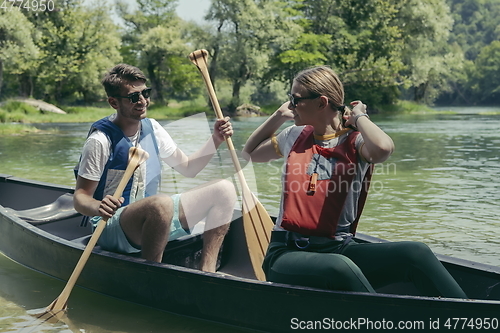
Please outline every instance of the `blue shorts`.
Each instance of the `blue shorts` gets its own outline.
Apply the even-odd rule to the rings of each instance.
[[[109,251],[121,253],[137,253],[141,251],[141,249],[134,246],[129,242],[119,223],[121,213],[125,207],[121,207],[116,212],[108,221],[97,243],[102,249]],[[171,197],[173,201],[174,211],[171,223],[170,230],[169,240],[174,240],[180,237],[190,234],[189,230],[185,230],[182,226],[179,219],[179,212],[180,194],[176,194]],[[103,217],[96,216],[91,219],[92,226],[93,224],[94,229]]]

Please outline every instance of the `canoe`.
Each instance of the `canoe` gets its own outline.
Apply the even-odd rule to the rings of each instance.
[[[202,234],[197,234],[170,242],[165,250],[164,263],[149,262],[139,257],[108,252],[96,246],[76,285],[110,296],[178,314],[266,332],[287,332],[299,329],[317,330],[330,329],[369,331],[385,329],[400,329],[477,331],[478,328],[498,330],[500,317],[500,268],[441,255],[440,259],[471,299],[456,299],[418,296],[409,284],[391,285],[378,290],[376,294],[325,290],[298,286],[258,281],[253,276],[243,236],[241,214],[235,210],[233,221],[219,258],[219,273],[206,273],[196,269],[201,248]],[[73,188],[23,179],[0,174],[0,251],[6,256],[23,265],[66,282],[81,255],[90,234],[90,227],[81,223],[81,216],[73,210],[71,197]],[[383,242],[383,240],[360,234],[355,238],[362,242]],[[69,302],[71,312],[71,296]]]

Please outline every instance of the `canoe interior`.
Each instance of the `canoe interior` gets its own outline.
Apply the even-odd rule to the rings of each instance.
[[[438,257],[473,301],[444,301],[414,296],[416,292],[410,284],[389,285],[377,291],[383,296],[377,296],[352,293],[325,291],[310,288],[255,281],[244,240],[241,213],[235,210],[234,219],[219,256],[219,272],[230,274],[229,277],[200,272],[192,269],[198,267],[202,245],[202,234],[170,242],[165,250],[164,264],[149,264],[136,256],[115,254],[96,248],[93,253],[98,255],[89,261],[89,266],[97,265],[102,262],[114,269],[106,274],[129,274],[132,279],[150,281],[157,280],[159,285],[165,284],[160,279],[171,280],[175,286],[187,285],[182,293],[172,290],[165,290],[165,295],[149,295],[150,299],[145,300],[141,285],[135,286],[136,291],[128,290],[128,300],[170,311],[171,302],[165,302],[165,298],[171,297],[176,307],[174,312],[190,312],[195,304],[200,312],[197,317],[262,329],[266,325],[282,325],[288,317],[275,311],[277,307],[287,308],[289,313],[294,311],[309,312],[313,315],[321,316],[332,315],[323,309],[333,301],[341,301],[347,315],[351,315],[351,311],[357,311],[360,300],[367,306],[372,306],[372,312],[384,316],[390,308],[395,315],[405,316],[412,313],[411,307],[415,307],[422,314],[437,306],[443,315],[463,313],[500,312],[500,268],[445,256]],[[29,267],[34,266],[42,260],[36,256],[60,257],[59,265],[55,265],[46,271],[38,267],[40,271],[63,280],[75,266],[65,263],[67,257],[79,256],[91,233],[90,225],[82,226],[82,217],[68,207],[56,208],[68,216],[56,221],[49,222],[43,221],[28,223],[15,214],[30,216],[38,214],[47,217],[53,203],[64,194],[73,192],[73,188],[25,180],[0,173],[0,223],[11,223],[4,230],[11,232],[18,230],[33,232],[40,238],[48,238],[51,242],[69,250],[63,256],[55,252],[56,246],[44,246],[49,253],[38,254],[36,250],[26,246],[21,253],[15,251],[20,249],[4,237],[0,249],[5,255]],[[78,283],[97,292],[102,287],[108,295],[119,297],[128,286],[112,276],[103,276],[103,280],[98,280],[99,269],[86,276],[85,271]],[[210,303],[219,300],[218,305],[226,311],[224,319],[212,303],[206,307],[200,297],[205,294]],[[229,306],[220,299],[216,291],[233,298],[239,305]],[[357,235],[357,240],[363,242],[383,242],[383,240],[365,235]],[[297,298],[299,294],[309,298],[316,306],[301,307],[302,302]],[[241,299],[258,304],[261,312],[249,310]],[[402,306],[407,306],[406,311],[398,308]],[[187,297],[195,292],[197,296]],[[183,279],[181,284],[177,278]]]

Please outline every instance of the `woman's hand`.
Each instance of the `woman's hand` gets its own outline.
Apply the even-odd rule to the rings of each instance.
[[[289,107],[290,102],[287,101],[280,106],[276,112],[276,114],[281,116],[285,121],[292,120],[294,119],[294,115],[292,111]]]
[[[225,117],[224,119],[219,119],[215,122],[214,127],[214,140],[216,140],[216,144],[219,144],[224,141],[227,137],[231,137],[233,134],[233,128],[229,117]]]
[[[345,125],[346,127],[351,126],[356,127],[356,120],[360,114],[367,114],[366,109],[367,111],[367,106],[360,101],[354,101],[349,104],[354,107],[353,108],[352,110],[346,109],[348,110],[344,113],[343,117],[346,121]]]

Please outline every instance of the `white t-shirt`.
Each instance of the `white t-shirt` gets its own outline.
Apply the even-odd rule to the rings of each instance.
[[[100,180],[106,164],[107,163],[111,153],[111,142],[103,131],[96,130],[88,137],[83,146],[82,155],[78,168],[78,175],[83,178],[94,181],[98,181]],[[158,146],[161,159],[167,158],[173,154],[177,148],[177,146],[165,129],[154,119],[150,119]],[[129,138],[134,146],[139,136],[139,131],[133,136]]]

